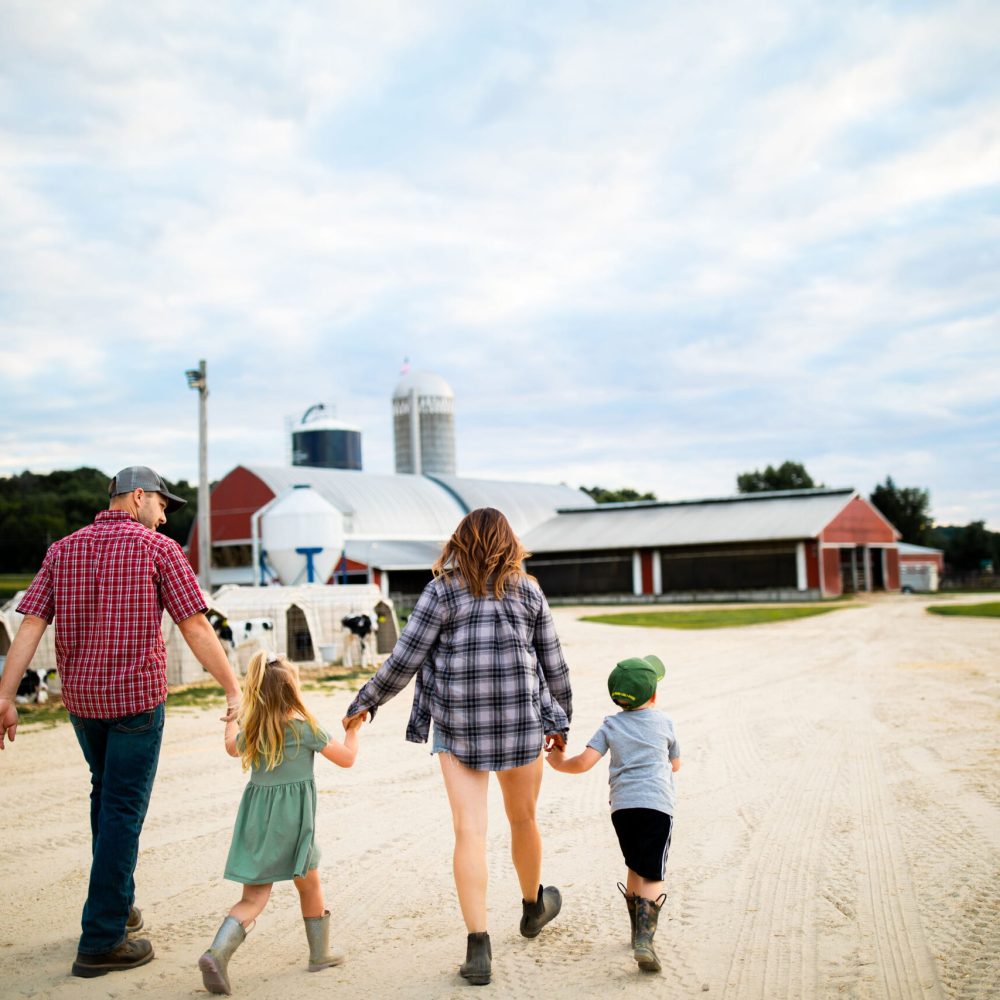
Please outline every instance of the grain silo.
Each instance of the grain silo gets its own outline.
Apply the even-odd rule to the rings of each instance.
[[[404,375],[396,387],[393,396],[393,406],[395,449],[395,469],[397,473],[426,474],[455,474],[454,395],[448,383],[436,374],[420,371],[411,371]]]
[[[308,408],[300,420],[291,428],[292,464],[297,466],[362,470],[361,431],[357,428],[334,419],[332,408],[320,402]]]

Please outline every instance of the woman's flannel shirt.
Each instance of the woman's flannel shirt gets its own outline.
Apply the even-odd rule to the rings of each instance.
[[[473,597],[458,578],[435,578],[425,588],[389,658],[360,691],[348,710],[349,716],[365,710],[374,715],[376,708],[400,692],[417,673],[414,701],[406,732],[408,742],[426,742],[432,718],[442,744],[465,765],[476,770],[505,770],[532,762],[541,751],[544,733],[567,733],[573,710],[569,674],[545,597],[535,582],[525,579],[510,584],[503,598]]]

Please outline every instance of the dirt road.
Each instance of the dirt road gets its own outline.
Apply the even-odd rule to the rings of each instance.
[[[647,630],[581,623],[573,608],[555,612],[573,674],[576,708],[570,750],[579,750],[610,709],[604,678],[616,659],[655,651],[669,665],[659,702],[674,718],[684,754],[666,903],[657,940],[663,975],[640,975],[627,949],[628,919],[615,883],[624,873],[607,808],[606,763],[579,777],[546,772],[541,805],[546,880],[563,888],[562,915],[533,942],[518,936],[519,900],[498,789],[491,790],[490,914],[495,996],[599,998],[618,996],[761,998],[985,998],[1000,995],[1000,623],[928,615],[920,598],[899,597],[800,621],[716,631]],[[217,711],[172,710],[137,873],[138,895],[158,958],[142,969],[88,981],[69,978],[86,883],[89,849],[85,766],[69,726],[22,732],[0,759],[4,819],[0,874],[0,963],[4,997],[189,997],[202,991],[196,961],[239,890],[220,878],[244,776],[223,751]],[[306,948],[294,890],[283,884],[231,966],[237,996],[250,998],[364,996],[403,998],[471,997],[456,968],[464,955],[464,935],[450,874],[450,818],[436,762],[424,748],[403,742],[411,692],[403,692],[364,732],[359,763],[348,772],[318,760],[320,863],[337,942],[349,955],[346,965],[314,975],[305,973]],[[308,696],[321,722],[336,725],[350,696],[341,692]]]

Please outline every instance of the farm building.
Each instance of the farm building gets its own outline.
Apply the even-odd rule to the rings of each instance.
[[[420,592],[444,541],[467,511],[486,504],[503,510],[532,554],[527,566],[552,598],[621,598],[724,599],[833,597],[844,593],[899,589],[898,533],[870,502],[852,489],[819,489],[751,494],[703,500],[595,505],[583,492],[560,486],[467,479],[451,476],[375,475],[353,470],[238,466],[215,487],[212,498],[214,582],[248,583],[253,580],[252,519],[255,512],[298,485],[308,485],[344,515],[344,556],[333,576],[337,583],[372,582],[404,604]]]
[[[254,515],[272,501],[301,486],[309,487],[342,514],[345,557],[332,576],[337,583],[374,582],[385,592],[420,591],[443,544],[466,513],[487,504],[503,511],[519,535],[552,518],[559,507],[595,505],[585,493],[567,486],[471,479],[451,475],[373,474],[355,470],[285,466],[238,466],[221,479],[211,494],[212,585],[255,583],[254,538]],[[197,526],[187,545],[190,557],[197,570]],[[289,585],[300,581],[281,580]]]
[[[944,554],[942,550],[900,542],[898,547],[900,567],[900,587],[905,592],[930,592],[937,591],[944,571]]]
[[[522,541],[533,554],[527,565],[550,598],[614,597],[686,600],[817,598],[862,591],[899,589],[898,531],[869,502],[852,489],[813,489],[678,502],[643,502],[602,505],[587,509],[566,509],[525,535]]]

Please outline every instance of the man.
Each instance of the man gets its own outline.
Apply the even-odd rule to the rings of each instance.
[[[91,773],[92,864],[78,951],[72,974],[89,978],[144,965],[154,957],[150,941],[128,937],[142,927],[141,913],[134,905],[134,880],[139,838],[149,801],[161,744],[166,694],[166,652],[161,629],[163,610],[169,612],[197,659],[225,690],[228,719],[236,716],[240,694],[238,682],[205,612],[205,599],[180,545],[155,530],[186,502],[170,492],[164,480],[149,467],[126,467],[110,482],[110,508],[97,514],[94,523],[54,543],[17,609],[25,618],[9,650],[0,685],[0,751],[6,734],[13,743],[17,728],[16,689],[49,623],[55,619],[57,664],[62,686],[62,697]]]

